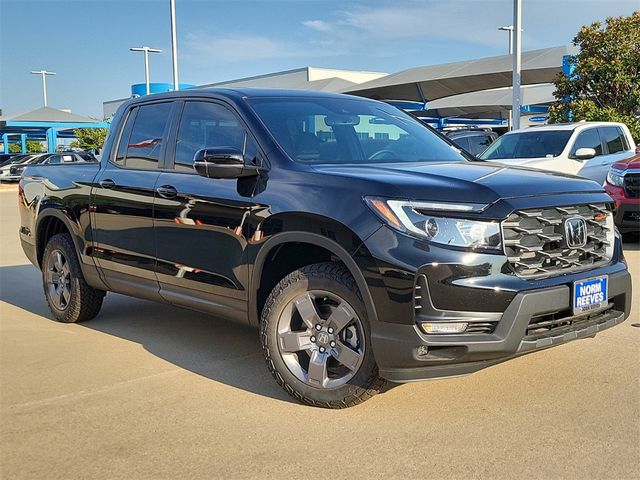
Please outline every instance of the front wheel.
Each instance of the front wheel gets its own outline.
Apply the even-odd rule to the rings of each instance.
[[[87,321],[95,317],[98,313],[101,307],[105,292],[91,287],[87,284],[83,276],[71,237],[67,234],[57,234],[50,239],[45,248],[42,261],[42,270],[44,293],[50,310],[57,321],[68,323]]]
[[[306,266],[289,274],[278,283],[271,293],[262,312],[261,335],[263,350],[268,367],[278,383],[293,397],[307,404],[328,408],[344,408],[361,403],[380,391],[384,384],[378,373],[372,352],[369,325],[366,311],[353,277],[341,264],[327,262]]]

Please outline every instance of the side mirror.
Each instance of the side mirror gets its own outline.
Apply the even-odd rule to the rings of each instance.
[[[259,170],[257,167],[245,165],[244,156],[240,150],[232,147],[217,147],[198,150],[194,156],[193,167],[199,175],[211,178],[228,179],[259,175]]]
[[[575,152],[574,157],[578,160],[587,160],[595,157],[596,153],[595,149],[591,148],[580,148]]]

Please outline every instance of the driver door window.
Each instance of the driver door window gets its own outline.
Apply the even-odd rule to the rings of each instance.
[[[193,162],[196,152],[204,148],[227,147],[233,147],[245,153],[256,152],[257,148],[243,126],[232,112],[225,107],[216,103],[195,101],[185,102],[185,104],[179,126],[175,154],[175,170],[180,171],[194,173]]]
[[[581,132],[578,136],[570,153],[570,158],[575,159],[575,154],[578,149],[583,148],[591,148],[595,150],[596,156],[600,156],[603,152],[602,148],[602,144],[599,133],[597,128],[591,128]]]

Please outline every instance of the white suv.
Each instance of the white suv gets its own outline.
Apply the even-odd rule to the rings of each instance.
[[[617,161],[634,155],[636,146],[626,125],[612,122],[581,122],[569,124],[555,124],[514,131],[505,134],[488,147],[479,157],[480,159],[500,162],[510,165],[518,165],[572,174],[592,179],[602,184],[611,165]]]

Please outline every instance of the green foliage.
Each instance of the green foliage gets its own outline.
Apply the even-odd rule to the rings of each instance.
[[[108,133],[108,129],[104,128],[88,128],[84,129],[75,129],[74,133],[77,139],[69,144],[71,148],[80,148],[87,151],[98,151],[102,148]]]
[[[640,12],[635,12],[627,17],[609,17],[604,23],[596,22],[588,26],[583,26],[572,42],[581,50],[571,61],[575,69],[572,75],[568,78],[563,74],[559,74],[554,81],[556,88],[554,95],[559,100],[551,106],[549,113],[550,121],[554,122],[588,120],[593,121],[618,121],[627,124],[635,140],[640,143],[640,121],[637,117],[640,113]]]
[[[42,142],[31,140],[27,140],[26,145],[27,149],[27,153],[35,153],[43,151]],[[11,143],[9,146],[9,153],[21,153],[21,143]]]

